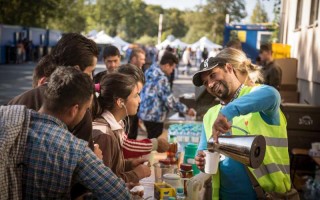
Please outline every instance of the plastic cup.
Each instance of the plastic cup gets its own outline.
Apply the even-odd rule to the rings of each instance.
[[[206,153],[205,162],[205,167],[204,172],[207,174],[216,174],[217,172],[220,159],[220,154],[217,152],[211,152],[207,150],[204,150],[205,155]]]

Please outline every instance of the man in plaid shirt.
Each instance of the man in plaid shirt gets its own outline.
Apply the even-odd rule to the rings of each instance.
[[[93,83],[89,76],[78,70],[72,67],[60,67],[52,74],[45,92],[45,101],[38,114],[32,110],[23,161],[22,189],[23,199],[70,199],[70,192],[71,186],[75,183],[80,183],[92,192],[93,196],[99,199],[130,199],[130,195],[123,180],[119,178],[107,167],[103,163],[88,147],[87,142],[77,138],[68,131],[80,122],[89,106],[90,107],[93,96]]]

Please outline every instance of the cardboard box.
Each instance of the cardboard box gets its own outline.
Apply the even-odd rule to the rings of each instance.
[[[288,147],[289,153],[291,154],[293,148],[310,149],[311,147],[311,143],[316,142],[320,142],[320,128],[319,124],[320,118],[320,106],[313,106],[305,104],[284,103],[286,104],[281,104],[281,108],[287,120]],[[293,164],[294,168],[304,173],[313,173],[315,165],[312,159],[308,156],[297,156]]]
[[[293,91],[284,91],[281,89],[280,88],[280,93],[282,102],[285,103],[298,103],[299,101],[299,92]]]
[[[165,183],[155,183],[154,186],[154,199],[161,200],[159,199],[164,199],[166,197],[175,197],[175,189],[171,186]]]
[[[284,58],[280,59],[275,59],[274,62],[279,65],[282,71],[282,79],[281,84],[284,85],[297,85],[298,80],[297,77],[297,66],[298,60],[294,58]]]

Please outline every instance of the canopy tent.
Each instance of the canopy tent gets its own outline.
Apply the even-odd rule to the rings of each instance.
[[[174,40],[173,42],[171,42],[170,46],[174,48],[179,48],[177,47],[184,49],[182,48],[186,48],[186,47],[191,45],[188,44],[183,42],[179,39]]]
[[[122,47],[130,45],[131,44],[127,42],[122,39],[118,36],[116,36],[112,39],[114,39],[114,44],[120,45]]]
[[[93,33],[91,37],[89,35],[89,39],[91,39],[97,43],[98,44],[113,44],[115,42],[113,38],[108,35],[103,31],[101,31],[96,34],[94,35]]]
[[[112,39],[114,39],[114,41],[113,45],[117,47],[120,51],[126,51],[130,45],[131,44],[127,42],[120,38],[121,37],[116,36]]]
[[[196,42],[191,46],[193,50],[196,50],[198,48],[202,49],[207,48],[209,50],[213,49],[217,49],[222,48],[222,46],[212,42],[213,41],[211,41],[206,37],[202,37],[201,39]]]
[[[163,49],[167,47],[167,46],[171,46],[170,43],[171,45],[171,41],[168,39],[165,40],[161,43],[157,45],[156,44],[156,48],[160,50],[161,49]]]
[[[92,38],[96,36],[98,33],[96,30],[91,30],[93,31],[90,31],[87,35],[88,38]]]

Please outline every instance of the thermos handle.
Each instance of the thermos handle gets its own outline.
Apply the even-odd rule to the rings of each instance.
[[[246,135],[250,135],[249,132],[244,129],[234,125],[231,126],[231,127],[239,130],[245,133]]]

